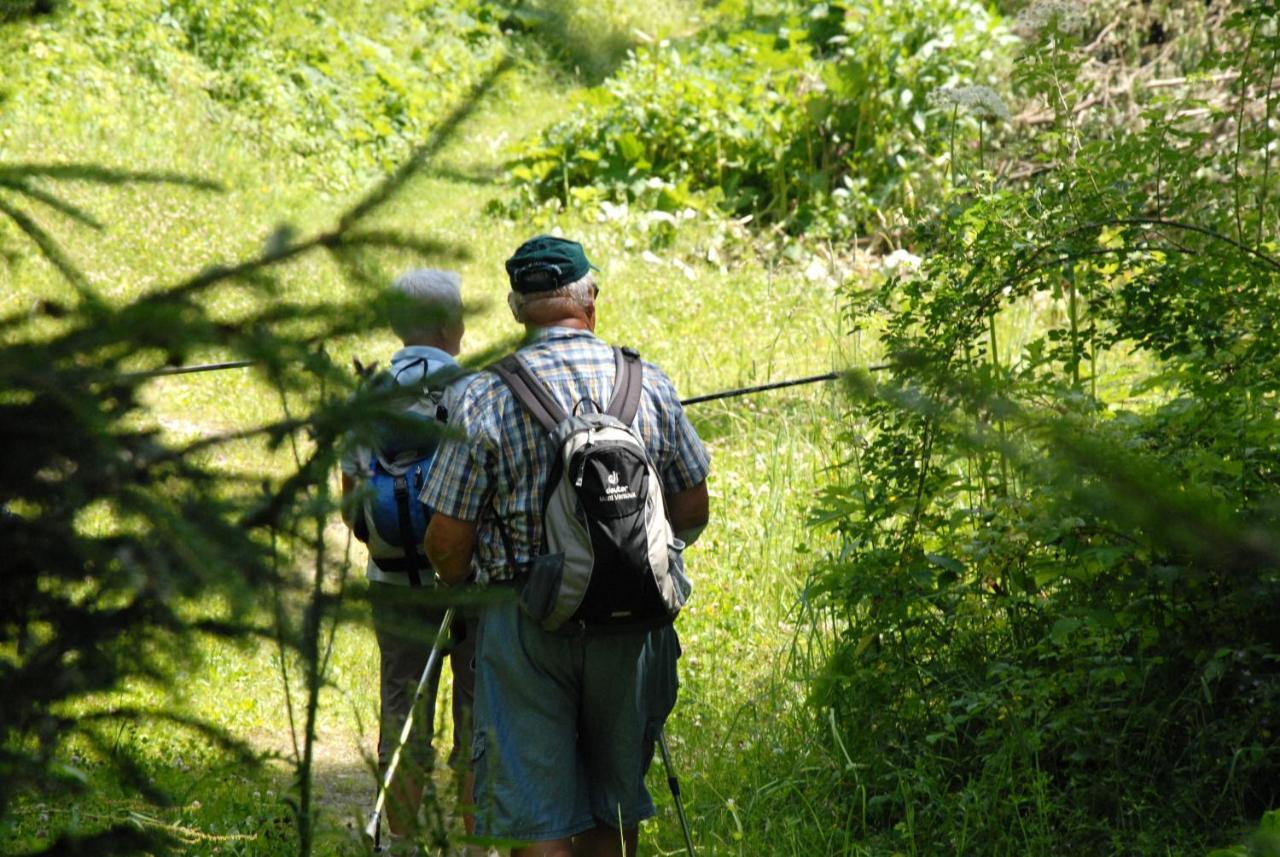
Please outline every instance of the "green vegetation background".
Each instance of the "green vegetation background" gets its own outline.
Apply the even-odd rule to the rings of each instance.
[[[558,228],[582,237],[602,272],[601,332],[665,366],[684,395],[892,359],[901,372],[692,410],[714,458],[714,523],[690,559],[697,590],[682,620],[682,697],[669,730],[697,842],[710,854],[1197,853],[1235,841],[1260,854],[1275,843],[1248,832],[1278,801],[1275,527],[1276,359],[1268,342],[1275,279],[1272,85],[1278,53],[1275,5],[1123,4],[912,2],[656,4],[326,2],[307,6],[192,0],[78,0],[46,18],[22,9],[0,27],[0,165],[81,164],[213,180],[222,189],[37,177],[61,205],[33,196],[21,172],[0,173],[0,202],[30,204],[103,302],[121,308],[182,279],[328,229],[382,177],[404,161],[506,54],[515,58],[435,156],[375,212],[367,229],[461,248],[470,352],[510,345],[501,261],[530,232]],[[144,643],[160,670],[53,706],[72,721],[145,704],[217,725],[269,759],[262,767],[188,727],[120,718],[96,745],[82,736],[49,745],[57,775],[11,796],[0,821],[6,854],[121,824],[171,836],[179,853],[295,853],[298,789],[286,693],[306,697],[306,646],[284,658],[295,670],[286,684],[272,640],[204,636],[178,647],[162,635]],[[277,269],[269,289],[245,277],[200,296],[199,310],[229,334],[186,347],[149,343],[119,368],[244,355],[271,304],[287,307],[282,339],[323,347],[331,385],[352,359],[384,361],[395,345],[388,331],[324,320],[324,308],[358,304],[422,253],[403,245],[358,256],[306,255]],[[358,831],[372,795],[376,652],[353,579],[320,692],[314,763],[318,853],[359,853]],[[148,381],[124,423],[173,447],[325,409],[332,397],[299,373],[240,370]],[[12,218],[0,221],[0,315],[10,347],[57,335],[60,306],[83,299]],[[318,554],[328,590],[362,560],[331,513],[310,540],[298,539],[283,577],[289,608],[304,613],[307,569]],[[219,443],[193,453],[198,466],[253,481],[301,470],[282,434]],[[262,590],[181,599],[187,616],[273,618]],[[652,775],[660,815],[641,832],[646,852],[678,853],[682,844],[660,771]],[[116,533],[119,511],[102,503],[72,516],[84,533]],[[13,748],[36,746],[29,724],[4,724]],[[244,483],[220,488],[233,509],[248,501]],[[16,633],[3,641],[6,666],[22,664]],[[159,794],[119,774],[125,759]],[[1143,220],[1192,224],[1173,237]]]

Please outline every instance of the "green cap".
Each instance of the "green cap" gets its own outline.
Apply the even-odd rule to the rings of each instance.
[[[589,270],[600,270],[589,262],[581,245],[577,242],[562,238],[546,235],[540,235],[523,243],[505,263],[512,290],[522,293],[531,293],[556,290],[583,278]]]

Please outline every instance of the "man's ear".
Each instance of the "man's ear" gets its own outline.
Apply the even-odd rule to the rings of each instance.
[[[457,357],[461,350],[461,344],[465,331],[465,324],[460,319],[448,332],[448,346],[445,350],[453,356]]]
[[[586,320],[589,330],[594,333],[596,326],[596,307],[594,302],[588,306],[585,311]]]

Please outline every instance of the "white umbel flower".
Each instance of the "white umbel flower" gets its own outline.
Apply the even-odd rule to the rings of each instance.
[[[1011,119],[1011,113],[999,95],[990,87],[979,85],[969,85],[934,90],[929,93],[928,98],[929,103],[935,106],[951,108],[961,108],[980,117],[1007,120]]]
[[[1034,37],[1055,22],[1058,30],[1064,33],[1079,33],[1087,22],[1087,14],[1083,3],[1078,0],[1035,0],[1017,15],[1014,22],[1014,31],[1023,36]]]

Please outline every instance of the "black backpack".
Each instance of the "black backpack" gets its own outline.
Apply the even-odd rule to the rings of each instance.
[[[516,399],[547,430],[554,456],[542,499],[543,535],[540,556],[531,566],[520,600],[526,612],[550,632],[569,622],[588,628],[615,629],[651,628],[671,623],[685,603],[691,588],[683,567],[683,543],[674,536],[667,517],[661,481],[643,442],[630,427],[638,410],[642,389],[642,365],[636,351],[614,348],[617,373],[613,395],[605,413],[578,413],[584,402],[567,414],[516,354],[490,368],[510,387]]]

